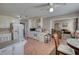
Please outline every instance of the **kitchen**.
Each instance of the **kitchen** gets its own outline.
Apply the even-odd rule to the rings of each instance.
[[[72,45],[72,40],[68,38],[70,38],[75,37],[74,33],[79,32],[77,31],[79,28],[79,16],[78,9],[79,4],[77,4],[71,3],[73,4],[65,3],[59,3],[61,4],[54,3],[46,3],[44,4],[45,3],[36,4],[31,3],[27,4],[28,3],[22,4],[24,3],[20,4],[16,3],[8,4],[2,3],[4,4],[0,4],[1,9],[0,10],[0,39],[1,44],[0,45],[1,45],[0,48],[1,46],[0,53],[2,55],[20,55],[18,54],[23,55],[49,55],[49,54],[53,55],[52,51],[55,52],[54,49],[55,49],[55,45],[52,36],[54,30],[59,31],[62,33],[62,38],[71,40],[71,41],[68,41],[69,45],[71,43]],[[64,52],[62,50],[63,48],[61,44],[59,50],[60,52]],[[67,54],[73,54],[75,53],[71,52],[69,53]],[[53,6],[53,5],[54,4],[54,6],[54,7],[50,8],[49,7]],[[63,40],[63,42],[61,43],[63,43],[67,40]],[[66,47],[70,49],[71,50],[70,51],[74,48],[71,49],[68,47],[70,46]],[[69,51],[69,50],[67,51],[65,52],[67,53]],[[46,5],[44,6],[41,5]],[[41,7],[38,6],[43,6]],[[63,49],[66,50],[68,49]],[[72,7],[73,6],[75,7]],[[26,25],[23,25],[24,24]]]

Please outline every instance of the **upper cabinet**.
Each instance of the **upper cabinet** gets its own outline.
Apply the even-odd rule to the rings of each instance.
[[[30,28],[37,28],[39,25],[42,29],[43,23],[43,22],[41,18],[34,18],[30,20]]]

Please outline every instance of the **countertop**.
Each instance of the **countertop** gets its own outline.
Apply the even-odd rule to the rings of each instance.
[[[18,42],[17,40],[11,40],[9,41],[0,41],[0,49],[4,48],[8,46]]]

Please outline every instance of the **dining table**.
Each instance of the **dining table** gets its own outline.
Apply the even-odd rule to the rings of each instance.
[[[67,43],[67,39],[64,39],[61,41],[60,42],[58,49],[57,49],[60,54],[61,56],[61,54],[66,55],[75,55],[74,49],[70,47]]]
[[[69,46],[74,49],[76,55],[79,55],[79,39],[73,38],[68,38],[67,41],[68,46]]]

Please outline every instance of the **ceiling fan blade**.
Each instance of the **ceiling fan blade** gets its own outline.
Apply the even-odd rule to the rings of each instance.
[[[35,7],[35,8],[39,8],[47,6],[49,6],[49,3],[43,3],[42,5],[36,6]]]
[[[65,3],[54,3],[53,6],[55,8],[60,7],[61,5],[61,7],[67,4]]]
[[[35,8],[39,8],[41,10],[49,10],[49,8],[56,8],[61,6],[61,7],[67,3],[45,3],[38,6],[35,6]]]
[[[65,5],[67,3],[53,3],[56,5]]]
[[[54,6],[60,5],[59,6],[61,5],[62,6],[67,4],[65,3],[54,3]]]

